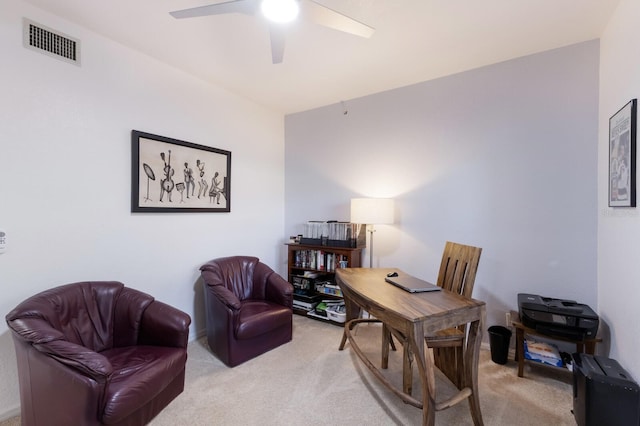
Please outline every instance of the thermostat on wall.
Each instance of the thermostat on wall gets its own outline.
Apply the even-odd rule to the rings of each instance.
[[[4,253],[6,249],[7,244],[7,240],[6,233],[3,229],[0,229],[0,253]]]

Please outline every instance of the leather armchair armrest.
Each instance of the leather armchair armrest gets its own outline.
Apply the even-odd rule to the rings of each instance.
[[[274,272],[267,277],[266,286],[266,299],[273,302],[287,307],[292,309],[293,295],[293,286],[288,281],[284,280],[281,276]]]
[[[32,344],[45,343],[57,340],[64,340],[64,334],[60,331],[52,327],[50,323],[38,317],[26,317],[10,318],[8,315],[7,323],[20,339]]]
[[[189,315],[171,306],[156,300],[149,305],[142,316],[140,333],[139,338],[139,344],[186,348],[188,341],[191,319]]]
[[[241,306],[241,302],[236,295],[225,287],[221,285],[209,285],[205,284],[205,291],[208,291],[229,309],[233,311],[239,310]]]
[[[113,367],[106,357],[85,347],[63,340],[55,340],[50,342],[33,344],[33,347],[39,351],[48,355],[61,363],[74,369],[102,384],[106,382],[113,371]]]
[[[46,321],[37,317],[26,317],[22,318],[8,319],[8,324],[16,334],[17,338],[32,346],[39,351],[48,355],[62,363],[77,370],[103,384],[114,369],[108,360],[100,354],[80,345],[64,340],[64,334],[55,329]]]

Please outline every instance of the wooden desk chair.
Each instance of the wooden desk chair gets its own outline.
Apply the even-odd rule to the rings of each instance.
[[[456,293],[468,298],[471,298],[477,270],[482,250],[481,248],[450,242],[446,242],[436,284],[444,290]],[[455,328],[442,330],[432,335],[424,336],[427,347],[433,349],[435,364],[459,389],[462,385],[463,365],[463,353],[466,336],[466,325]],[[406,339],[404,335],[398,331],[383,325],[383,339],[382,368],[387,368],[389,347],[394,348],[392,336],[396,337],[403,345],[403,391],[411,395],[412,387],[412,356],[409,346],[405,344]]]

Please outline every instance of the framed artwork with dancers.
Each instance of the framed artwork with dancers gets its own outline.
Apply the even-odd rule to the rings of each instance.
[[[132,199],[131,212],[230,212],[231,178],[231,152],[219,149],[152,134],[132,129]]]

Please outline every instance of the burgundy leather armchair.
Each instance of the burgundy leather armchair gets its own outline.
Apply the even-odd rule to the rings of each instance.
[[[17,356],[22,425],[142,425],[147,423],[183,391],[187,353],[188,331],[191,320],[188,315],[139,291],[129,288],[118,282],[80,282],[50,289],[27,299],[5,316],[12,333]]]
[[[204,284],[204,296],[208,344],[212,352],[228,366],[233,367],[292,340],[292,318],[293,286],[255,257],[235,256],[216,259],[204,264],[200,269]]]

